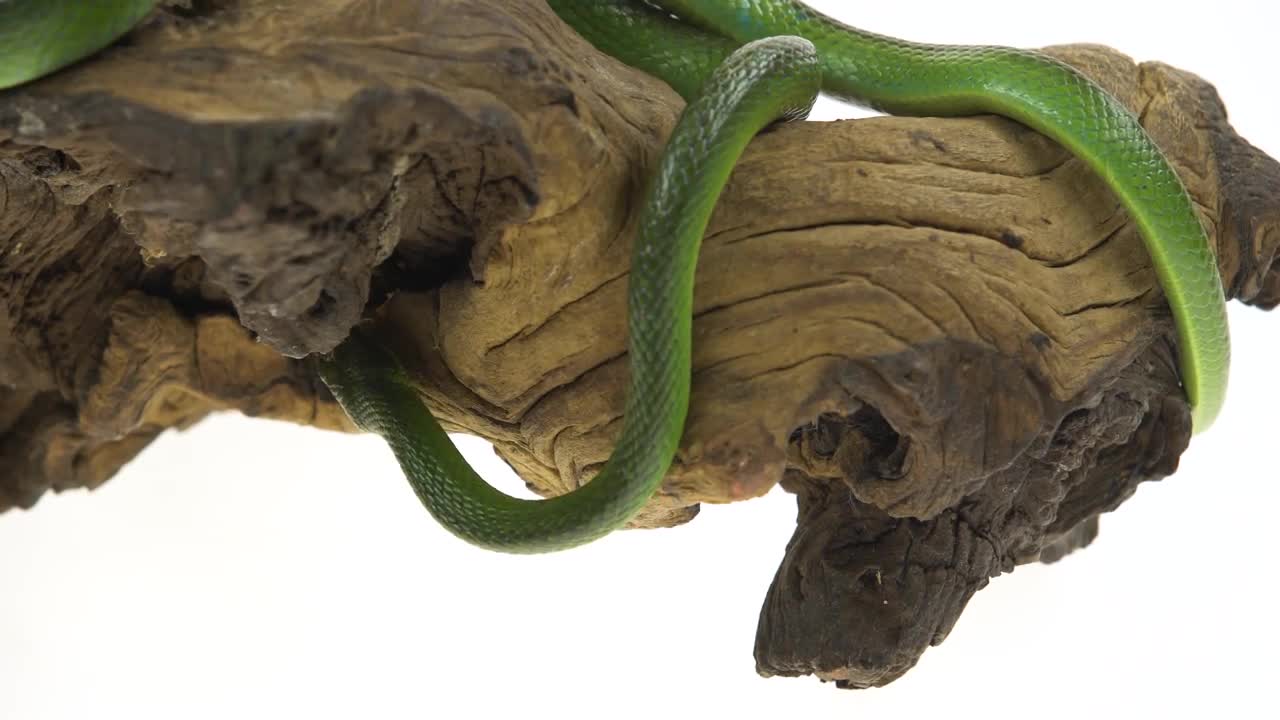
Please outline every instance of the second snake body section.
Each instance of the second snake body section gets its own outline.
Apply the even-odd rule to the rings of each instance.
[[[794,0],[564,0],[548,0],[555,10],[598,48],[665,81],[684,95],[714,68],[716,59],[741,43],[773,35],[797,35],[813,42],[818,51],[823,93],[892,114],[923,116],[965,116],[989,113],[1011,118],[1057,141],[1082,160],[1107,183],[1137,225],[1170,308],[1178,335],[1180,369],[1197,433],[1213,424],[1225,400],[1230,359],[1230,342],[1224,293],[1214,252],[1189,195],[1173,167],[1133,114],[1101,86],[1066,64],[1036,51],[996,46],[934,45],[906,41],[850,27]]]

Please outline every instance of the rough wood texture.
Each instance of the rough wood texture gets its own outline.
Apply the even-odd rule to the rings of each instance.
[[[586,482],[608,455],[620,421],[626,371],[623,320],[628,248],[640,193],[682,104],[668,88],[593,51],[538,0],[208,1],[162,11],[124,44],[72,70],[0,97],[0,508],[32,506],[45,490],[97,486],[167,427],[185,427],[218,408],[348,430],[347,422],[301,358],[336,345],[371,303],[378,331],[421,377],[423,394],[449,427],[484,435],[538,492],[559,493]],[[700,503],[751,499],[782,481],[800,500],[799,526],[762,611],[756,653],[762,674],[815,674],[855,687],[894,680],[949,631],[971,594],[1019,563],[1058,558],[1092,539],[1099,515],[1129,497],[1137,483],[1172,473],[1189,437],[1189,416],[1176,381],[1171,322],[1138,236],[1106,188],[1057,146],[1009,121],[888,119],[786,126],[755,141],[722,199],[698,267],[693,404],[680,458],[639,527],[688,521]],[[1219,247],[1221,269],[1232,297],[1268,308],[1280,303],[1280,167],[1233,133],[1210,85],[1159,63],[1139,65],[1104,47],[1056,48],[1135,108],[1186,178]]]

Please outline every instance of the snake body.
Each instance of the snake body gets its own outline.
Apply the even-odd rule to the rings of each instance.
[[[621,526],[653,496],[674,457],[683,428],[689,396],[694,269],[700,243],[718,196],[739,156],[758,131],[773,120],[806,116],[819,90],[819,73],[813,45],[799,38],[787,37],[757,41],[730,55],[708,79],[705,90],[688,105],[673,134],[683,140],[667,147],[641,211],[628,286],[628,350],[632,369],[622,431],[608,462],[594,479],[572,492],[545,500],[522,500],[500,493],[475,474],[419,400],[410,381],[387,352],[359,334],[336,350],[332,360],[322,365],[322,376],[356,422],[386,437],[423,504],[442,524],[464,539],[481,546],[511,552],[536,552],[560,549],[590,541]]]
[[[642,207],[628,282],[628,349],[631,373],[622,433],[604,469],[589,483],[555,499],[525,500],[504,495],[475,474],[421,401],[417,388],[390,351],[360,329],[320,363],[320,375],[356,423],[385,437],[422,502],[443,525],[471,543],[506,552],[545,552],[587,543],[625,524],[655,493],[676,453],[689,398],[693,277],[699,246],[710,215],[736,161],[752,138],[770,122],[804,117],[819,90],[894,114],[955,116],[991,113],[1012,118],[1063,144],[1107,182],[1138,226],[1172,312],[1179,337],[1179,364],[1197,432],[1212,424],[1225,398],[1229,351],[1225,302],[1215,258],[1190,197],[1168,161],[1129,111],[1109,94],[1069,66],[1036,52],[1001,47],[923,45],[856,30],[791,0],[547,0],[558,15],[602,51],[666,81],[689,102],[665,150]],[[0,0],[0,89],[34,79],[100,50],[150,11],[155,0]]]
[[[152,10],[158,0],[0,0],[0,89],[12,87],[61,69],[102,49],[126,33]]]

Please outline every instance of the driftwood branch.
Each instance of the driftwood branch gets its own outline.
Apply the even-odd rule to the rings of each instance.
[[[626,368],[623,321],[629,245],[640,195],[682,104],[667,87],[596,52],[537,0],[317,1],[224,0],[164,9],[122,44],[84,64],[0,97],[0,508],[32,506],[46,490],[97,486],[167,427],[188,425],[219,408],[347,430],[350,425],[301,358],[333,348],[367,312],[420,378],[423,395],[450,428],[485,436],[537,491],[555,495],[587,482],[608,455],[620,426]],[[1098,515],[1126,500],[1139,482],[1173,473],[1189,435],[1189,416],[1177,382],[1171,319],[1135,230],[1106,187],[1058,146],[1008,120],[975,119],[888,119],[791,125],[757,138],[734,175],[711,226],[698,269],[693,402],[681,452],[662,492],[635,525],[652,527],[689,521],[700,503],[756,498],[780,481],[800,499],[799,526],[762,611],[756,653],[762,674],[815,674],[857,687],[895,679],[947,633],[974,592],[1019,563],[1056,559],[1093,539]],[[1232,298],[1269,308],[1280,302],[1280,167],[1233,133],[1213,88],[1191,74],[1095,46],[1052,50],[1097,78],[1137,111],[1186,179],[1218,246],[1221,272]]]

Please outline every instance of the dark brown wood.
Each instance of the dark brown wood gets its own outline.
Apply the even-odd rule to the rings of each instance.
[[[449,428],[485,436],[539,493],[558,494],[588,481],[608,456],[619,427],[627,372],[623,323],[629,244],[642,191],[682,105],[671,89],[596,52],[536,0],[224,1],[164,9],[120,45],[69,70],[0,97],[0,509],[32,506],[45,491],[98,486],[165,428],[187,426],[217,408],[351,430],[303,357],[332,349],[364,314],[421,380],[423,395]],[[1177,382],[1172,326],[1141,241],[1108,189],[1058,146],[1012,122],[989,118],[890,119],[788,125],[758,138],[736,171],[713,220],[698,268],[692,409],[679,458],[660,494],[634,525],[649,528],[689,521],[699,504],[756,498],[780,481],[800,499],[799,526],[762,612],[755,656],[763,674],[816,674],[851,687],[882,684],[899,676],[947,633],[974,592],[1020,563],[1056,559],[1093,539],[1098,514],[1119,505],[1140,482],[1172,473],[1189,438],[1189,416]],[[1181,171],[1211,228],[1231,296],[1267,308],[1280,304],[1280,166],[1233,133],[1214,90],[1196,76],[1156,63],[1138,65],[1110,49],[1080,46],[1051,51],[1095,76],[1135,110]]]

